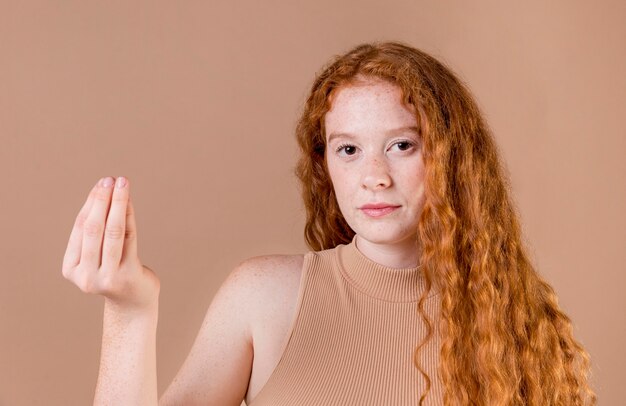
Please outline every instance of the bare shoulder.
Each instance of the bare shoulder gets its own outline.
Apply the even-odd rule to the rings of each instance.
[[[250,301],[246,307],[246,313],[254,355],[252,368],[246,394],[246,402],[253,401],[267,382],[281,357],[288,339],[297,309],[297,305],[300,289],[304,259],[304,255],[268,255],[250,258],[241,263],[233,272],[233,277],[239,278],[240,292],[250,292],[246,295]]]
[[[269,255],[247,259],[234,268],[223,283],[212,300],[191,350],[182,367],[159,401],[159,405],[202,404],[239,405],[246,395],[250,396],[249,386],[251,378],[266,370],[262,367],[275,362],[274,351],[268,353],[268,349],[274,349],[282,342],[285,322],[293,312],[293,304],[297,295],[304,255]]]
[[[252,257],[243,261],[236,267],[232,271],[228,278],[231,279],[231,284],[237,285],[241,293],[247,295],[256,301],[257,305],[261,303],[271,303],[271,298],[282,297],[291,294],[297,294],[297,290],[300,280],[304,258],[304,254],[299,254],[295,255],[267,255]]]
[[[295,255],[265,255],[248,258],[240,263],[235,269],[244,272],[261,273],[265,276],[269,277],[276,276],[280,277],[281,274],[295,271],[299,271],[303,263],[304,258],[304,254],[297,254]]]

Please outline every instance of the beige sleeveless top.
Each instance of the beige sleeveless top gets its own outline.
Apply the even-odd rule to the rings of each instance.
[[[419,267],[402,269],[386,267],[370,260],[357,250],[354,238],[350,244],[318,252],[310,252],[305,255],[295,315],[290,328],[290,336],[279,362],[268,381],[249,406],[340,405],[418,405],[420,396],[426,391],[426,380],[413,364],[414,349],[426,334],[426,326],[417,311],[417,303],[425,286]],[[442,390],[437,374],[440,345],[438,322],[440,304],[438,293],[431,289],[425,305],[426,311],[433,322],[433,335],[427,345],[421,351],[421,364],[431,379],[431,388],[425,400],[426,405],[443,405]]]

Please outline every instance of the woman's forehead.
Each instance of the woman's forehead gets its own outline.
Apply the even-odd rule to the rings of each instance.
[[[401,89],[395,85],[387,83],[378,82],[356,86],[350,86],[339,89],[332,101],[330,108],[324,118],[327,125],[331,123],[337,124],[342,123],[348,123],[352,121],[365,121],[370,122],[380,118],[387,120],[407,122],[415,122],[415,108],[411,105],[407,105],[403,102]]]

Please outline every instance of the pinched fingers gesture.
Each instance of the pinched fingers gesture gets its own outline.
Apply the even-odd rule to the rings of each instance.
[[[130,185],[127,179],[122,177],[115,179],[108,177],[100,180],[93,188],[75,220],[63,261],[62,272],[64,277],[72,282],[85,292],[104,296],[117,306],[131,310],[141,310],[148,309],[155,305],[158,298],[160,283],[154,272],[141,264],[137,254],[137,233],[134,210],[130,196]]]

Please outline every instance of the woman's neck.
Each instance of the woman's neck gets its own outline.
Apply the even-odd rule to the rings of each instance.
[[[384,266],[391,268],[413,268],[419,266],[419,259],[421,255],[421,247],[417,242],[417,238],[412,238],[392,243],[385,244],[375,243],[362,238],[356,235],[356,247],[362,254],[371,260]]]

